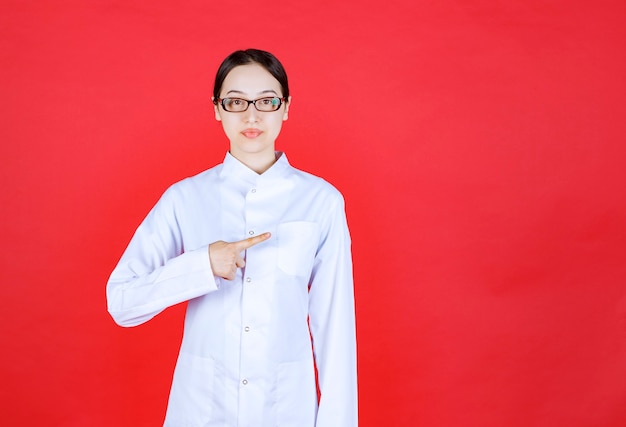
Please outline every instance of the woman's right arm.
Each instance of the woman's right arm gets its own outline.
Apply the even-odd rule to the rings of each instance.
[[[208,245],[192,250],[185,251],[175,212],[172,191],[169,189],[140,225],[108,281],[106,290],[108,310],[115,322],[122,326],[135,326],[147,321],[168,307],[208,293],[217,290],[218,286],[210,264]]]

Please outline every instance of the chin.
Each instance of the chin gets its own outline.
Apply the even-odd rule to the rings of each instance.
[[[237,150],[251,154],[259,153],[263,153],[269,151],[274,151],[273,144],[262,143],[255,141],[247,141],[235,144],[234,146]]]

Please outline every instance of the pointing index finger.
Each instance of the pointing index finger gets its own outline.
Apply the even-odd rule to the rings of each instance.
[[[234,243],[239,251],[245,250],[249,248],[270,238],[272,233],[267,232],[256,236],[254,236]]]

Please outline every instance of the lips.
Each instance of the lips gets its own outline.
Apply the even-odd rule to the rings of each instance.
[[[261,135],[262,131],[258,129],[250,128],[248,129],[246,129],[241,132],[246,138],[255,138]]]

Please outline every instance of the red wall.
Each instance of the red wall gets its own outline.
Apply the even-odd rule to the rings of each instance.
[[[118,328],[106,313],[104,285],[136,226],[168,185],[222,161],[228,143],[210,108],[212,80],[219,62],[234,49],[256,46],[274,52],[284,63],[292,80],[293,104],[278,145],[296,166],[326,177],[344,193],[354,244],[362,426],[546,426],[625,426],[626,422],[626,10],[624,1],[436,1],[394,0],[368,5],[362,2],[136,1],[3,1],[0,6],[1,255],[1,425],[156,427],[162,420],[182,329],[183,306],[171,309],[134,330]]]

